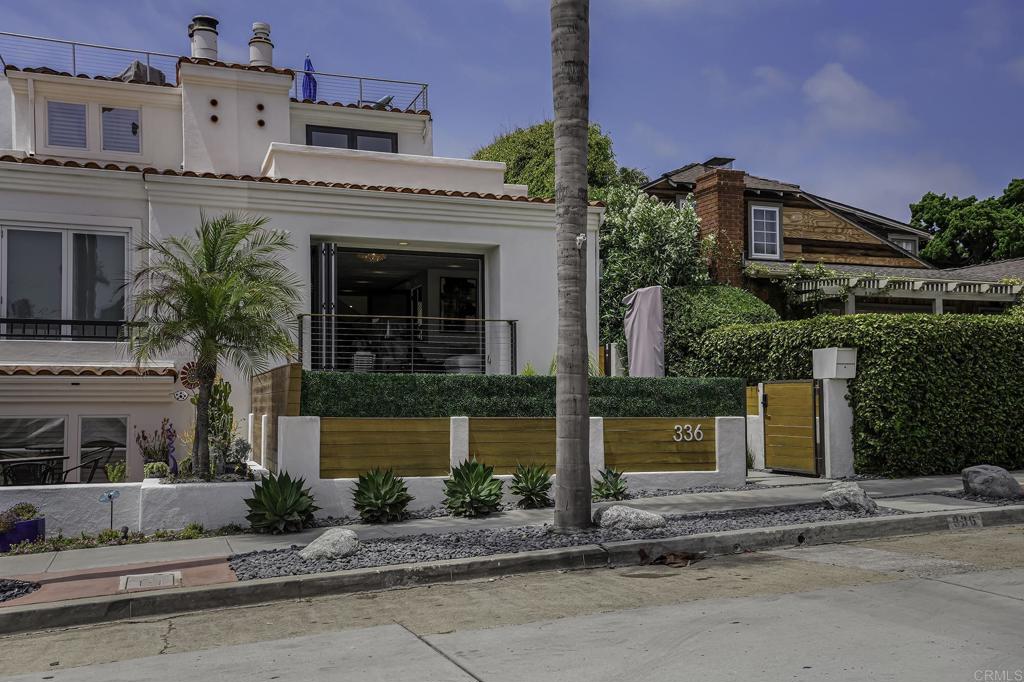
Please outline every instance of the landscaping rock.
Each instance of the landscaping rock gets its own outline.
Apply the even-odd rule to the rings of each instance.
[[[1008,499],[1015,499],[1024,497],[1024,491],[1014,476],[1001,467],[990,465],[979,465],[966,468],[962,471],[962,480],[965,493],[991,498]]]
[[[841,481],[833,484],[822,496],[822,501],[834,509],[847,510],[869,513],[875,513],[878,509],[877,505],[858,484],[850,481]]]
[[[34,591],[40,587],[39,583],[34,583],[11,579],[0,579],[0,602],[2,602],[18,598]]]
[[[627,530],[639,530],[665,527],[666,519],[658,514],[622,505],[614,505],[596,510],[593,521],[603,528],[615,528]]]
[[[328,559],[338,559],[349,555],[355,552],[359,545],[358,535],[353,531],[341,528],[330,528],[301,550],[299,554],[304,560],[317,561]]]

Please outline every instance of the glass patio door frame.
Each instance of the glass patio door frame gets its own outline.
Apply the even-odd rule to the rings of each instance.
[[[0,227],[0,313],[0,317],[8,318],[9,293],[8,288],[9,270],[8,266],[9,234],[13,231],[57,233],[61,235],[61,284],[60,288],[61,300],[61,310],[59,319],[67,321],[73,320],[74,304],[74,235],[79,234],[103,235],[121,237],[124,243],[124,265],[126,277],[130,277],[131,270],[130,247],[130,229],[102,228],[62,224],[37,224],[3,223]],[[130,297],[125,294],[124,301],[123,319],[128,319],[130,315]],[[62,324],[60,333],[63,338],[71,337],[71,324]],[[7,335],[6,325],[0,325],[0,334]]]

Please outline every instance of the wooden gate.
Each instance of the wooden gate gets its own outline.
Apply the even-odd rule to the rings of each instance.
[[[816,427],[820,400],[816,382],[810,380],[792,381],[764,382],[762,396],[765,456],[765,465],[767,469],[819,476],[823,470],[819,455],[819,447]]]

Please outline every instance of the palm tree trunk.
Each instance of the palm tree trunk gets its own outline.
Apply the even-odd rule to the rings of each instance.
[[[589,117],[589,0],[551,0],[551,33],[555,152],[555,171],[558,319],[556,398],[556,476],[554,522],[556,530],[567,532],[591,526],[591,492],[589,462],[588,352],[586,314],[587,152]]]
[[[209,423],[210,401],[212,390],[216,377],[215,370],[212,374],[202,370],[196,403],[196,418],[192,460],[193,474],[205,479],[210,478],[209,435]]]

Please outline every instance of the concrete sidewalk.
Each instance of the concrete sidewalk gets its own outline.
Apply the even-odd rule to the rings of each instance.
[[[134,567],[221,559],[249,551],[278,549],[307,544],[325,530],[319,528],[285,536],[245,534],[220,537],[85,549],[17,556],[0,556],[0,577],[59,575],[66,578],[77,572],[94,572],[99,569],[123,567],[130,572]],[[749,481],[759,487],[745,490],[686,494],[630,500],[628,505],[664,514],[673,514],[775,507],[817,502],[831,480],[750,471]],[[480,519],[446,517],[414,520],[385,525],[354,524],[346,527],[358,533],[361,539],[391,538],[421,534],[440,534],[476,528],[515,527],[551,523],[552,510],[509,510]],[[883,504],[905,511],[928,511],[985,506],[977,503],[927,494],[962,487],[958,475],[894,480],[867,480],[858,482],[873,497],[906,496],[901,500],[883,500]]]

